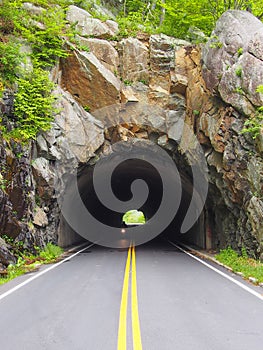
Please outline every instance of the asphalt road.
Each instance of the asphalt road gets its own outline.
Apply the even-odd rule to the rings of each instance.
[[[154,241],[145,245],[137,247],[135,251],[117,250],[94,246],[49,271],[2,298],[4,294],[36,274],[27,276],[0,287],[0,348],[4,350],[58,350],[125,350],[125,345],[127,350],[191,350],[263,350],[263,301],[179,250],[167,242],[161,241]],[[243,281],[245,286],[254,287]],[[262,287],[256,290],[263,292]]]

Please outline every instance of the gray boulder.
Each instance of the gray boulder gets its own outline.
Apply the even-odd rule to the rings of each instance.
[[[105,23],[100,20],[92,17],[90,13],[74,5],[70,5],[68,9],[67,15],[67,19],[70,23],[75,25],[77,30],[79,31],[82,36],[92,36],[102,38],[108,38],[117,35],[119,31],[117,23],[111,20],[107,20]]]
[[[0,237],[0,260],[3,264],[7,266],[12,263],[15,263],[16,261],[15,257],[12,255],[8,248],[8,246],[4,240]]]
[[[104,141],[103,131],[103,127],[100,122],[82,108],[73,98],[68,92],[58,89],[58,92],[61,97],[58,102],[58,107],[60,110],[60,114],[56,116],[53,124],[53,128],[44,135],[44,139],[46,139],[49,148],[48,152],[51,153],[50,159],[58,160],[62,162],[70,162],[74,165],[74,162],[87,162],[90,158],[94,156],[94,152],[101,146]],[[50,179],[50,173],[45,173],[46,166],[44,165],[42,173],[46,179]]]
[[[242,113],[246,115],[253,113],[255,108],[263,104],[263,96],[256,92],[256,87],[263,83],[263,23],[260,21],[249,12],[236,10],[231,10],[224,13],[218,21],[215,29],[212,34],[203,51],[203,76],[209,89],[215,93],[219,93],[221,97],[226,103],[230,104]]]

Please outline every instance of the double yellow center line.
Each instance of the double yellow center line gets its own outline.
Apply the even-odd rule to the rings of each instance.
[[[133,345],[133,350],[142,350],[141,336],[140,329],[140,324],[138,310],[137,284],[136,273],[136,261],[135,248],[134,246],[130,246],[127,257],[123,286],[122,293],[119,322],[118,343],[118,350],[126,350],[127,346],[127,311],[128,303],[130,272],[131,270],[131,305],[132,323]]]

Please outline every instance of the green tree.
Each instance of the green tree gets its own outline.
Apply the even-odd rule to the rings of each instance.
[[[168,0],[164,3],[159,2],[162,7],[166,9],[166,13],[165,18],[161,27],[160,26],[160,31],[164,31],[168,34],[181,38],[185,38],[185,36],[191,26],[197,27],[203,31],[207,34],[210,34],[214,21],[211,13],[205,5],[205,1],[185,0],[187,1],[181,0],[176,1],[174,0]]]
[[[190,27],[193,26],[197,27],[202,30],[205,34],[209,35],[211,32],[218,18],[227,10],[232,9],[246,10],[261,18],[263,17],[262,0],[182,0],[137,0],[133,1],[129,0],[123,0],[121,16],[129,20],[125,23],[128,25],[132,25],[134,30],[138,24],[150,27],[152,31],[164,32],[164,33],[181,38],[185,38]]]

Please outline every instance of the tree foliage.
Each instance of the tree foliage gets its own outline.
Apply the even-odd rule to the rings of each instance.
[[[11,132],[7,132],[7,130],[4,126],[0,127],[6,136],[25,141],[31,138],[35,138],[39,132],[49,129],[54,113],[54,105],[55,98],[52,93],[54,86],[49,79],[47,68],[53,66],[58,57],[66,57],[67,53],[63,46],[64,42],[64,36],[67,32],[66,27],[65,12],[62,7],[58,7],[57,4],[65,6],[73,1],[56,1],[38,0],[34,1],[34,5],[41,5],[43,8],[42,12],[38,14],[29,13],[23,6],[24,1],[16,0],[2,0],[0,11],[0,76],[1,94],[4,88],[10,88],[15,91],[14,102],[14,118],[16,121],[15,126]],[[22,53],[21,48],[24,43],[30,46],[31,53]],[[31,59],[32,67],[25,67],[24,63],[26,57]]]
[[[189,28],[194,26],[200,28],[206,35],[210,34],[217,20],[225,11],[230,9],[247,10],[262,19],[263,15],[262,4],[261,0],[180,0],[121,0],[122,7],[120,15],[121,24],[123,27],[126,18],[126,25],[132,24],[133,28],[137,25],[137,30],[143,25],[149,31],[163,32],[167,34],[181,38],[186,38]]]

